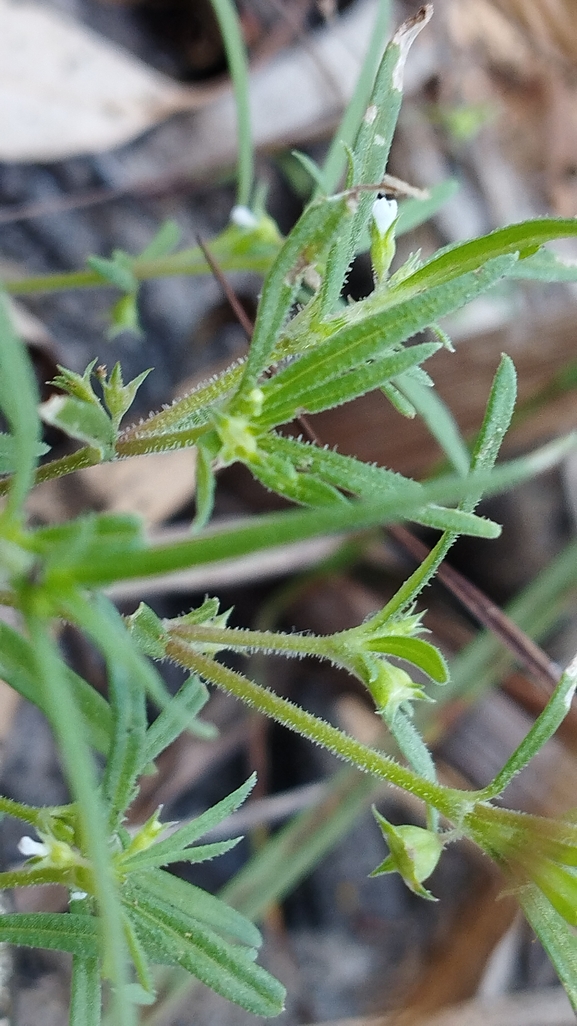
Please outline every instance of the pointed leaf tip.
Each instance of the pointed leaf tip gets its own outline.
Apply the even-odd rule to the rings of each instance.
[[[430,20],[433,14],[433,4],[424,4],[414,16],[403,22],[393,37],[392,43],[399,46],[400,51],[396,66],[393,71],[392,86],[398,91],[402,93],[404,69],[409,51],[415,39]]]

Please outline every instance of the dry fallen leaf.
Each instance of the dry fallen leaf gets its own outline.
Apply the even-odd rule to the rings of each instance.
[[[44,6],[25,0],[0,0],[0,161],[50,161],[112,148],[128,141],[175,112],[199,107],[220,87],[183,87],[147,66],[138,59],[85,27]]]
[[[184,144],[181,137],[175,173],[201,176],[212,168],[233,165],[237,153],[236,107],[228,80],[184,87],[153,70],[133,56],[88,29],[31,0],[0,0],[0,161],[43,162],[110,149],[126,143],[178,111],[199,110]],[[250,86],[254,141],[257,148],[283,147],[315,137],[338,121],[356,80],[369,39],[373,32],[378,0],[360,0],[335,23],[314,33],[310,42],[288,48],[271,63],[252,72]],[[424,44],[411,62],[405,92],[411,94],[432,71],[433,50]],[[139,178],[141,157],[139,148],[121,157],[128,178]],[[166,140],[160,137],[157,158],[164,163]],[[157,151],[147,143],[148,160]]]
[[[178,512],[192,499],[195,489],[196,450],[181,449],[165,453],[137,456],[127,460],[101,464],[81,471],[78,477],[88,490],[89,499],[107,511],[118,513],[137,513],[143,517],[147,527],[156,526]]]

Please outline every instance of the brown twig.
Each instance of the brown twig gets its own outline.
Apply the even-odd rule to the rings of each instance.
[[[139,181],[133,181],[119,186],[103,186],[49,199],[10,205],[0,208],[0,225],[53,216],[64,212],[75,211],[130,197],[137,197],[153,199],[177,192],[188,192],[199,187],[201,179],[179,173],[164,173]]]
[[[250,342],[253,333],[254,326],[236,294],[217,263],[204,239],[197,233],[195,237],[198,245],[215,278],[220,285],[231,308]]]

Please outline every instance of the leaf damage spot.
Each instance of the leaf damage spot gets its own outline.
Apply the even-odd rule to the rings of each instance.
[[[392,43],[398,45],[400,52],[392,76],[392,87],[402,93],[404,68],[409,51],[414,41],[433,15],[433,4],[425,4],[415,15],[404,22],[399,28],[392,39]]]

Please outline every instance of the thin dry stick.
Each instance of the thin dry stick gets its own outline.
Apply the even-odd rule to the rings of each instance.
[[[205,240],[197,233],[195,237],[198,245],[215,278],[220,285],[231,308],[237,319],[244,331],[249,341],[252,337],[254,326],[252,322],[234,291],[213,256]]]
[[[78,210],[126,198],[126,197],[159,198],[167,194],[192,191],[198,188],[202,177],[195,178],[178,173],[162,173],[140,181],[133,181],[117,186],[101,186],[46,200],[10,205],[0,208],[0,225],[38,218],[53,216],[63,212]]]

